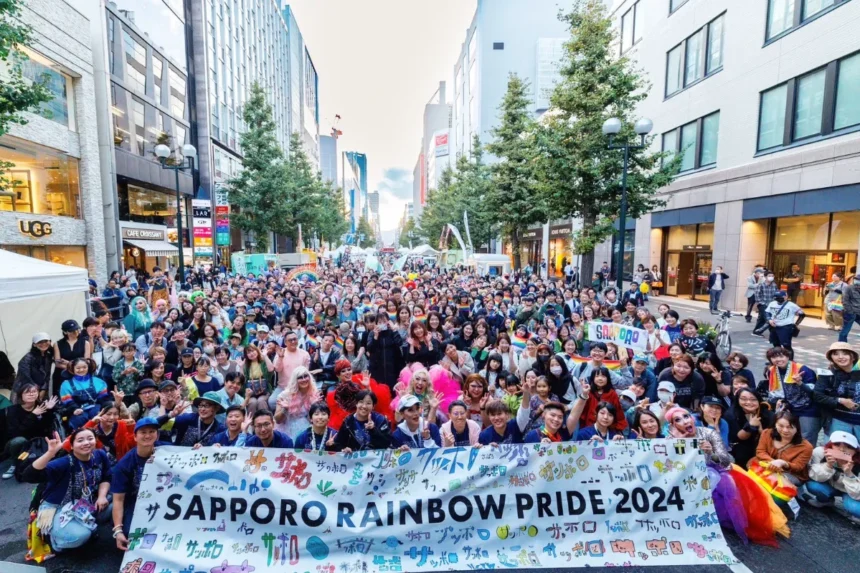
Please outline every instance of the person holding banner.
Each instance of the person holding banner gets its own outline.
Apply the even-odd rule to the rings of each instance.
[[[240,447],[244,446],[249,435],[246,433],[252,422],[251,416],[246,414],[244,407],[239,405],[228,407],[226,411],[226,429],[215,436],[213,440],[213,447]]]
[[[662,431],[660,419],[646,405],[640,408],[637,408],[631,425],[632,427],[631,436],[640,439],[661,439],[666,437]]]
[[[479,436],[479,444],[484,445],[497,446],[501,444],[511,444],[522,443],[523,433],[528,426],[531,418],[530,402],[531,394],[528,388],[524,386],[520,406],[517,411],[514,419],[510,419],[512,414],[507,404],[500,400],[492,400],[484,407],[491,426],[482,431]]]
[[[297,435],[294,444],[295,448],[315,451],[329,450],[334,444],[334,438],[337,432],[334,428],[328,426],[331,414],[329,407],[323,402],[318,402],[311,405],[309,412],[307,416],[311,424],[307,429]]]
[[[590,389],[586,386],[578,396],[565,420],[565,406],[557,401],[546,402],[541,406],[542,410],[541,418],[542,422],[539,427],[528,432],[524,438],[523,443],[551,443],[571,441],[578,431],[578,422],[583,410],[588,402]],[[536,384],[532,382],[527,384],[529,393],[536,392]]]
[[[441,426],[440,431],[444,447],[451,447],[480,446],[478,439],[481,431],[481,425],[469,418],[467,404],[461,400],[454,400],[448,407],[449,420]]]
[[[175,418],[173,429],[174,439],[174,445],[192,447],[198,443],[207,446],[212,444],[216,435],[224,430],[224,426],[216,420],[216,415],[224,410],[219,397],[216,392],[208,392],[204,395],[194,399],[193,406],[198,409],[196,413],[180,414],[187,407],[187,403],[181,403],[168,414],[157,419],[162,425],[170,419]]]
[[[159,423],[155,418],[142,418],[134,426],[134,438],[136,447],[124,455],[113,470],[110,486],[110,491],[113,497],[112,502],[113,535],[118,549],[124,551],[128,550],[128,537],[135,508],[139,489],[145,464],[154,453],[159,434]]]
[[[253,447],[280,448],[284,449],[293,448],[293,441],[291,437],[275,429],[274,415],[271,411],[263,409],[254,412],[252,419],[252,425],[254,429],[254,435],[246,439],[245,447]]]
[[[374,392],[366,388],[357,392],[354,396],[355,403],[354,412],[345,418],[338,431],[331,450],[346,453],[357,451],[389,448],[391,442],[390,435],[390,422],[385,416],[373,411],[378,402],[378,398]]]
[[[595,441],[618,440],[624,439],[623,434],[617,431],[612,429],[620,417],[624,421],[624,415],[615,405],[600,400],[595,407],[594,422],[590,425],[582,428],[576,433],[576,441]]]

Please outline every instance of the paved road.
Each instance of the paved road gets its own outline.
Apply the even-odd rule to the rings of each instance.
[[[855,573],[860,562],[860,529],[832,511],[804,507],[799,520],[792,525],[791,539],[782,541],[779,549],[757,546],[743,546],[737,537],[728,532],[727,539],[736,556],[744,565],[731,568],[736,573],[783,573],[799,571],[805,573]],[[0,573],[4,573],[3,560],[22,564],[25,551],[24,531],[31,487],[11,481],[3,482],[0,497]],[[108,526],[100,529],[100,538],[81,550],[49,561],[45,565],[49,573],[118,573],[121,556],[115,549]],[[797,359],[814,369],[826,367],[824,352],[836,338],[836,334],[825,329],[822,321],[809,320],[801,326],[802,333],[795,343]],[[747,325],[742,318],[733,318],[731,323],[735,348],[750,356],[752,370],[758,377],[764,366],[764,354],[769,346],[768,341],[751,335],[751,325]],[[658,302],[665,300],[683,316],[713,323],[715,319],[702,303],[665,297],[658,299],[652,297],[648,307],[656,309]],[[723,566],[695,567],[699,573],[728,573],[728,568]],[[852,334],[850,341],[860,348],[860,335]],[[654,569],[638,568],[648,573]]]

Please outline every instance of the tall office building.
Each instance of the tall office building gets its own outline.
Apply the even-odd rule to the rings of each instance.
[[[532,110],[536,115],[546,110],[548,95],[557,77],[554,66],[561,54],[561,47],[568,34],[565,24],[558,20],[559,10],[570,8],[571,0],[478,0],[477,9],[454,67],[452,139],[455,156],[471,153],[472,139],[476,133],[483,144],[490,140],[490,131],[498,124],[498,108],[507,89],[509,73],[515,73],[530,85],[534,102]]]
[[[257,82],[265,89],[268,102],[272,107],[278,141],[285,151],[289,149],[290,133],[298,133],[313,164],[319,164],[318,76],[292,11],[286,4],[281,10],[276,0],[185,0],[190,2],[193,21],[193,47],[198,130],[197,144],[199,157],[201,197],[214,199],[216,211],[226,209],[230,201],[222,187],[241,168],[242,156],[240,137],[245,128],[241,110],[249,96],[252,85]],[[228,233],[218,233],[217,246],[223,256],[229,256],[230,251],[243,248],[248,240],[237,228]],[[269,242],[276,252],[291,252],[295,246],[285,237],[272,236]]]
[[[350,223],[350,232],[355,233],[360,219],[368,216],[367,167],[367,159],[365,154],[356,152],[343,152],[341,158],[341,171],[340,176],[341,188],[344,195],[344,201]]]
[[[320,136],[320,169],[323,180],[331,183],[338,184],[338,163],[337,140],[334,136]]]
[[[178,214],[184,213],[185,244],[189,245],[188,223],[189,203],[195,188],[193,176],[187,172],[179,173],[180,209],[177,204],[175,173],[161,168],[154,153],[156,145],[165,144],[172,150],[171,162],[182,160],[181,149],[185,143],[194,143],[192,119],[195,115],[187,48],[190,31],[190,4],[183,0],[67,0],[89,20],[88,30],[93,52],[94,95],[101,161],[102,200],[104,207],[104,242],[109,268],[118,270],[132,265],[149,269],[156,265],[166,268],[178,264]],[[187,263],[192,260],[189,247],[185,251]],[[62,27],[68,31],[72,25],[68,23]]]
[[[117,268],[114,261],[107,262],[104,240],[102,186],[99,155],[96,102],[94,98],[94,58],[91,48],[90,22],[73,4],[64,0],[55,0],[48,11],[28,2],[23,4],[20,19],[33,29],[31,44],[19,47],[29,58],[21,62],[23,77],[31,81],[45,80],[53,99],[41,105],[34,113],[25,113],[27,125],[11,125],[8,132],[0,137],[0,161],[12,164],[4,170],[5,186],[0,191],[0,248],[48,261],[85,268],[103,285],[110,270]]]
[[[660,193],[668,204],[635,222],[635,263],[661,268],[665,287],[660,290],[672,296],[707,298],[707,277],[717,264],[731,277],[723,296],[726,305],[745,309],[745,278],[758,263],[774,270],[779,283],[795,262],[803,273],[796,300],[806,313],[817,317],[823,313],[824,287],[835,270],[853,276],[860,245],[860,63],[856,31],[860,28],[860,2],[842,1],[782,0],[742,3],[729,0],[675,0],[663,3],[615,0],[611,14],[619,30],[618,54],[629,55],[648,75],[653,87],[637,113],[654,121],[654,150],[682,154],[681,173]]]
[[[437,188],[439,179],[444,169],[450,165],[449,142],[449,132],[451,124],[451,106],[448,102],[446,91],[446,82],[441,81],[437,90],[424,107],[421,149],[424,165],[420,174],[422,180],[419,185],[419,191],[417,195],[413,190],[413,199],[419,218],[430,192]]]

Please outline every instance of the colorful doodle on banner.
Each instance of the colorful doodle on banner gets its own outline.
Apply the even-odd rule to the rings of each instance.
[[[204,448],[196,451],[177,447],[159,447],[144,472],[121,573],[149,570],[166,573],[281,570],[302,573],[369,572],[611,566],[735,564],[735,560],[721,533],[703,457],[692,440],[637,440],[602,444],[571,443],[474,448],[458,447],[405,451],[382,450],[349,454],[271,449]]]
[[[615,323],[603,323],[593,321],[589,323],[589,340],[593,341],[612,342],[619,346],[629,348],[635,351],[646,351],[648,340],[648,334],[646,330]]]
[[[301,282],[306,282],[315,283],[319,281],[319,276],[314,265],[304,265],[295,268],[288,273],[286,277],[286,282],[288,283],[294,280],[297,280]]]

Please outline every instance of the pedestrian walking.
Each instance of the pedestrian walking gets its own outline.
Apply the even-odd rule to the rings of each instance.
[[[758,311],[758,317],[753,332],[754,335],[763,337],[764,331],[768,328],[767,315],[765,310],[772,300],[773,301],[775,295],[778,291],[774,281],[775,276],[772,270],[765,273],[765,279],[756,288],[755,295],[755,299]],[[860,303],[860,297],[858,297],[858,303]]]
[[[763,281],[764,269],[757,265],[752,274],[747,277],[746,282],[746,290],[744,295],[747,300],[747,308],[745,318],[747,323],[750,323],[752,319],[752,310],[756,305],[755,295],[757,286]]]
[[[721,266],[717,266],[709,276],[708,280],[709,294],[709,306],[711,314],[719,314],[719,304],[721,296],[725,288],[725,281],[730,278],[723,270]]]

